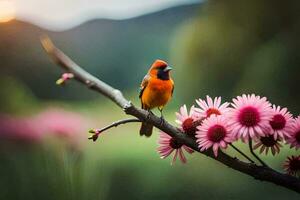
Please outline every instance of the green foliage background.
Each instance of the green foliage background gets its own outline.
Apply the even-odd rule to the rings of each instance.
[[[299,51],[300,50],[299,35],[300,28],[299,1],[261,0],[244,1],[234,0],[229,1],[208,1],[208,4],[204,6],[200,15],[183,26],[178,32],[173,44],[174,53],[171,59],[181,68],[175,73],[178,83],[187,87],[178,87],[179,93],[185,101],[189,101],[194,98],[208,94],[224,96],[226,99],[230,99],[234,96],[244,93],[254,93],[266,96],[274,103],[289,107],[293,111],[299,113],[300,107],[299,102],[300,98],[298,90],[299,80],[299,66],[300,62]]]

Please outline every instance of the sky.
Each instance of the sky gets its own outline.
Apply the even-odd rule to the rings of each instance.
[[[20,20],[30,22],[43,27],[53,30],[62,30],[71,28],[91,19],[99,18],[122,19],[129,18],[153,12],[177,5],[188,4],[202,1],[200,0],[4,0],[6,1],[11,1],[15,5],[16,11],[16,18]]]

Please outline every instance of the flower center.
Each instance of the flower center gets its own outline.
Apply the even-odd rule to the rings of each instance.
[[[177,149],[181,148],[183,144],[174,138],[171,138],[170,141],[169,145],[172,147],[170,148]]]
[[[240,112],[238,116],[239,122],[243,125],[249,127],[251,127],[257,125],[260,120],[260,116],[259,113],[256,108],[252,107],[253,106],[249,106],[244,108],[243,108]]]
[[[213,114],[217,115],[221,115],[220,111],[217,109],[213,108],[209,108],[206,112],[207,117],[209,117]]]
[[[270,122],[270,124],[274,130],[280,130],[284,128],[286,123],[286,121],[283,115],[279,114],[276,114]]]
[[[182,123],[182,127],[185,133],[193,135],[194,133],[195,135],[196,130],[196,126],[194,126],[194,120],[192,118],[188,118]]]
[[[300,131],[299,129],[297,133],[296,131],[295,137],[297,142],[300,143]]]
[[[290,162],[290,170],[293,171],[300,171],[300,159],[292,159]]]
[[[276,141],[272,135],[268,135],[270,136],[261,137],[260,140],[264,146],[269,147],[271,147],[275,145],[276,143],[277,145],[277,139]]]
[[[208,135],[207,135],[209,140],[216,143],[217,142],[221,142],[219,141],[223,140],[227,133],[226,129],[223,126],[219,125],[215,125],[211,127],[210,127],[208,131]]]

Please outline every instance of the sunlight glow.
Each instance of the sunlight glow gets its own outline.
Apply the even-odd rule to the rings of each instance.
[[[0,23],[8,22],[14,19],[15,18],[16,10],[15,5],[12,1],[4,0],[5,1],[0,0]]]

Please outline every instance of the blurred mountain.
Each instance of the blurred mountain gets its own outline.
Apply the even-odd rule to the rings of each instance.
[[[126,20],[117,20],[101,19],[93,20],[67,31],[59,32],[48,31],[34,25],[18,21],[12,21],[8,23],[0,24],[0,68],[1,76],[8,76],[13,77],[24,83],[38,98],[49,99],[84,99],[96,97],[95,94],[87,90],[78,84],[68,84],[65,89],[58,88],[55,84],[55,80],[59,78],[61,70],[55,66],[42,49],[39,39],[40,35],[47,34],[53,39],[56,45],[87,70],[116,87],[123,89],[137,88],[147,69],[155,59],[169,59],[170,42],[177,27],[186,21],[194,17],[198,12],[199,4],[194,4],[170,8],[165,10]]]

